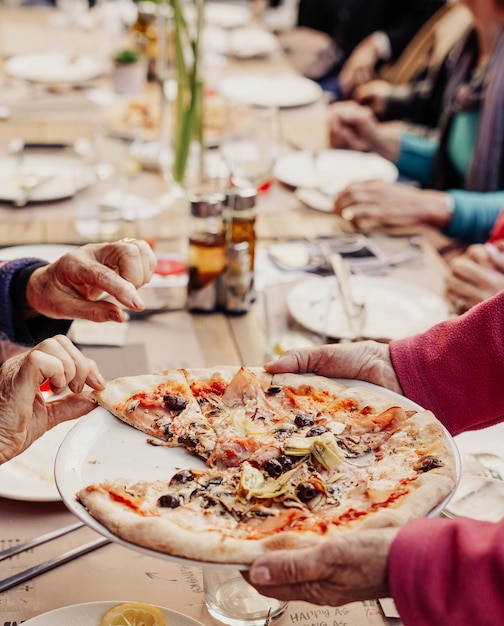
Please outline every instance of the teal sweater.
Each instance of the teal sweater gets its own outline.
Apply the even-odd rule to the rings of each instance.
[[[443,229],[443,233],[450,237],[473,242],[483,242],[487,240],[494,223],[504,204],[504,191],[486,192],[472,192],[461,189],[446,190],[454,201],[454,212],[450,223]],[[401,175],[417,181],[423,186],[428,186],[431,176],[438,147],[438,141],[431,138],[406,133],[402,136],[399,156],[396,163]],[[448,154],[454,166],[464,179],[469,169],[480,115],[476,112],[457,114],[453,120],[448,143]]]

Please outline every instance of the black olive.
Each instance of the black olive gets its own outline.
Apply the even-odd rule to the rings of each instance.
[[[296,417],[294,421],[296,425],[296,426],[300,427],[311,426],[314,424],[314,419],[310,415],[303,413],[299,413]]]
[[[319,426],[315,426],[309,430],[306,434],[307,437],[313,437],[318,436],[322,434],[327,431],[326,427],[322,425],[317,425]]]
[[[272,386],[268,388],[267,393],[267,394],[274,395],[279,393],[282,391],[281,387],[277,386]]]
[[[307,502],[314,498],[317,494],[317,490],[312,483],[301,483],[297,486],[297,490],[296,490],[298,498],[303,502]]]
[[[278,477],[283,473],[284,469],[283,465],[279,460],[275,459],[269,459],[263,466],[265,471],[271,476]]]
[[[179,436],[178,439],[178,443],[180,443],[187,447],[189,449],[195,449],[199,442],[198,438],[190,437]]]
[[[188,402],[184,397],[170,394],[165,394],[163,397],[163,401],[167,409],[179,412],[186,408]]]
[[[287,471],[291,469],[294,463],[293,459],[290,457],[285,455],[281,455],[279,459],[280,463],[281,463],[284,470],[285,471]]]
[[[164,435],[168,438],[172,439],[174,435],[173,434],[170,428],[170,425],[165,425],[163,428]]]
[[[158,500],[158,506],[166,508],[173,508],[171,509],[177,508],[180,504],[180,500],[178,496],[169,494],[161,496]]]
[[[170,481],[170,484],[185,484],[194,480],[194,474],[189,470],[181,470],[173,475]]]
[[[215,476],[210,478],[209,479],[206,485],[206,486],[213,485],[219,485],[223,482],[223,478],[219,476]]]

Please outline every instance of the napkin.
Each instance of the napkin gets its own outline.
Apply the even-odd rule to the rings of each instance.
[[[127,322],[111,322],[113,321],[99,323],[87,320],[75,320],[70,328],[69,335],[70,339],[75,343],[80,345],[107,346],[121,346],[125,345],[127,336],[128,326]]]

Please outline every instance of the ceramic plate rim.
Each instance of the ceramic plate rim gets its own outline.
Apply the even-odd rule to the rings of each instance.
[[[120,600],[118,601],[99,601],[80,603],[61,607],[54,609],[33,617],[23,622],[27,626],[57,626],[58,622],[54,621],[55,617],[58,621],[60,618],[67,619],[70,617],[68,614],[80,609],[90,608],[91,610],[96,609],[97,614],[99,610],[101,615],[111,608],[120,604],[127,602],[136,602],[132,600]],[[164,617],[174,621],[178,618],[182,618],[188,620],[187,624],[180,624],[176,626],[204,626],[201,622],[181,612],[158,605],[154,605],[163,612]],[[64,626],[65,622],[60,622]],[[98,620],[95,625],[98,626]],[[48,622],[46,618],[50,618]]]
[[[85,507],[76,500],[75,495],[78,490],[92,483],[110,479],[118,479],[122,476],[128,480],[150,480],[161,477],[160,471],[164,472],[163,477],[168,477],[170,471],[177,471],[184,467],[206,467],[203,461],[181,448],[153,447],[146,443],[147,435],[121,421],[102,407],[98,407],[82,418],[64,439],[58,451],[55,464],[55,480],[62,499],[69,510],[95,531],[114,542],[144,554],[172,561],[180,564],[229,569],[248,569],[248,565],[237,563],[232,564],[203,561],[181,557],[143,547],[122,539],[114,534],[89,514]],[[424,410],[418,404],[394,392],[374,384],[359,380],[336,378],[335,382],[340,382],[349,387],[358,386],[376,390],[416,410]],[[126,458],[131,458],[132,445],[136,461],[134,469],[130,465],[128,472],[121,465],[120,455],[125,453]],[[110,467],[103,470],[101,465],[108,460],[100,457],[99,445],[103,454],[109,457],[112,442],[114,446],[114,455]],[[456,473],[460,476],[460,460],[452,436],[444,429],[451,444],[456,460]],[[437,515],[445,506],[451,494],[432,510],[428,515]],[[139,453],[142,445],[145,449],[145,455]],[[112,476],[105,472],[113,472]]]
[[[407,294],[412,292],[418,295],[428,296],[439,308],[440,314],[442,308],[444,317],[430,322],[429,325],[448,319],[449,313],[448,307],[445,301],[437,294],[423,287],[385,276],[369,276],[356,274],[350,276],[351,285],[370,284],[396,290],[396,293],[403,291]],[[290,314],[298,323],[312,332],[321,334],[324,330],[318,323],[315,317],[311,316],[307,322],[304,317],[299,314],[299,309],[296,303],[299,299],[299,294],[305,291],[310,293],[314,290],[309,291],[310,283],[314,285],[322,281],[327,284],[336,281],[335,276],[312,276],[296,284],[289,292],[287,296],[287,307]],[[395,339],[399,337],[386,337],[383,335],[378,336],[371,333],[365,336],[369,339]],[[331,338],[337,338],[344,334],[331,333]]]
[[[10,261],[24,257],[37,258],[50,262],[54,262],[66,253],[74,250],[80,246],[72,244],[23,244],[12,246],[0,247],[0,261]]]
[[[323,90],[316,82],[302,76],[291,74],[272,75],[267,73],[251,73],[249,74],[235,74],[224,78],[218,88],[220,94],[230,100],[253,106],[265,106],[281,108],[292,108],[304,106],[317,101],[323,95]],[[264,88],[264,82],[271,80],[278,84],[281,80],[289,81],[293,84],[298,84],[305,93],[299,94],[297,98],[292,96],[290,91],[285,90],[283,96],[276,99],[268,96],[268,90]],[[251,91],[250,85],[256,81],[262,88],[256,87],[251,97],[246,93]],[[248,90],[243,94],[240,87],[245,83]],[[259,95],[266,92],[266,96]]]
[[[86,83],[95,79],[102,75],[105,71],[105,65],[92,55],[86,54],[78,55],[82,58],[91,61],[94,66],[94,71],[87,74],[83,77],[79,77],[63,79],[59,78],[48,79],[48,78],[34,76],[31,71],[23,71],[19,72],[19,64],[27,63],[29,65],[32,58],[53,57],[58,56],[62,57],[69,56],[65,53],[53,52],[45,51],[46,52],[25,53],[17,54],[12,56],[6,60],[4,68],[6,73],[13,78],[17,78],[31,82],[37,82],[45,84],[52,84],[56,83],[63,84],[77,84]]]
[[[32,191],[26,205],[30,204],[54,201],[73,197],[80,191],[90,186],[92,182],[92,174],[90,169],[81,160],[76,157],[61,155],[29,155],[25,157],[24,163],[34,163],[35,168],[39,164],[43,167],[63,168],[69,171],[75,170],[75,175],[81,175],[65,188],[65,184],[58,192],[54,187],[52,192],[39,188]],[[0,157],[0,176],[2,173],[2,167],[5,169],[11,162],[14,172],[16,167],[16,161],[15,157],[10,156]],[[5,202],[12,203],[18,198],[17,194],[12,195],[6,194],[0,187],[0,202]],[[57,182],[59,176],[57,173],[55,176]]]
[[[282,183],[295,188],[300,188],[317,189],[317,181],[310,182],[305,180],[300,180],[296,172],[300,167],[294,168],[296,161],[300,162],[304,159],[310,158],[310,151],[302,150],[288,153],[280,157],[276,162],[273,173],[274,177]],[[368,160],[373,160],[380,163],[388,171],[386,176],[381,176],[380,179],[386,182],[395,182],[399,175],[397,167],[390,161],[375,153],[366,153],[353,150],[333,149],[326,149],[317,154],[317,158],[334,159],[336,167],[338,159],[346,160],[353,159],[365,161]],[[378,178],[374,176],[368,179]],[[365,180],[362,177],[358,180]]]
[[[10,460],[0,466],[0,497],[11,500],[29,502],[59,502],[61,499],[54,480],[54,463],[56,455],[56,451],[52,452],[54,447],[58,447],[68,432],[75,424],[77,420],[70,420],[59,425],[61,431],[61,435],[58,440],[51,440],[51,448],[46,454],[53,453],[51,471],[53,478],[53,483],[46,482],[36,476],[36,472],[25,477],[17,478],[15,468],[21,456]],[[21,454],[30,459],[30,447]],[[41,447],[40,439],[32,445]],[[3,478],[10,488],[2,486]],[[32,469],[36,469],[35,464]]]

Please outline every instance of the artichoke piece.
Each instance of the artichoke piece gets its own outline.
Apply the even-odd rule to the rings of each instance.
[[[291,488],[290,479],[296,469],[288,471],[277,478],[270,477],[266,478],[262,472],[245,461],[241,468],[241,474],[237,492],[239,496],[249,500],[253,498],[272,499],[286,494]]]
[[[345,458],[343,453],[335,441],[334,435],[331,432],[327,431],[320,435],[313,437],[293,437],[284,442],[284,453],[293,456],[305,456],[311,453],[315,460],[327,470],[332,470],[337,468]]]

